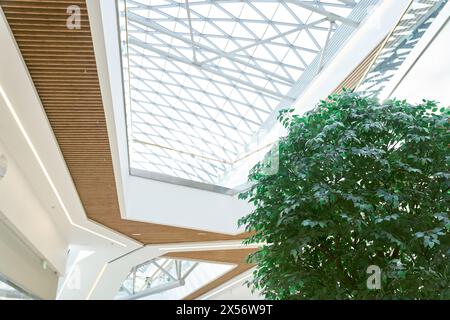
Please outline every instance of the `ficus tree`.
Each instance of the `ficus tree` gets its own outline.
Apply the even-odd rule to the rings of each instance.
[[[248,175],[253,187],[239,196],[254,204],[254,210],[238,222],[253,233],[245,242],[261,244],[260,249],[249,260],[257,265],[250,286],[260,290],[265,297],[273,299],[450,299],[450,230],[449,207],[450,201],[449,108],[439,108],[436,102],[428,101],[413,106],[405,101],[392,100],[382,103],[345,90],[342,94],[333,95],[318,104],[315,109],[301,116],[294,114],[292,109],[282,111],[278,118],[289,133],[279,141],[278,173],[266,175],[264,169],[273,159],[268,158],[256,165]],[[379,289],[369,289],[367,285],[368,273],[374,267],[381,269]]]

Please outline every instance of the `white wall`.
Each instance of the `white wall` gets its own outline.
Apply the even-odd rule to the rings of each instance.
[[[6,156],[7,162],[7,168],[6,175],[0,181],[0,273],[20,287],[40,298],[51,299],[55,298],[58,279],[56,271],[63,272],[66,257],[67,243],[60,235],[56,226],[36,196],[14,160],[3,146],[0,138],[0,154]],[[47,261],[48,269],[43,270],[43,260]]]
[[[23,234],[25,239],[44,257],[47,259],[52,267],[59,272],[63,272],[65,263],[67,247],[67,242],[60,234],[57,227],[50,217],[49,214],[35,195],[31,187],[14,160],[6,149],[2,144],[2,139],[0,139],[0,154],[6,155],[7,163],[7,168],[6,175],[0,181],[0,211],[5,218],[16,228],[19,234]]]
[[[33,295],[43,299],[55,299],[58,278],[57,274],[48,268],[44,269],[42,261],[26,244],[26,243],[15,234],[0,217],[0,273],[12,282]]]
[[[441,102],[443,106],[450,106],[450,47],[449,43],[450,37],[450,23],[447,19],[447,22],[426,49],[420,57],[410,69],[395,90],[391,97],[402,99],[406,99],[412,103],[420,103],[422,99],[426,99],[435,100]]]

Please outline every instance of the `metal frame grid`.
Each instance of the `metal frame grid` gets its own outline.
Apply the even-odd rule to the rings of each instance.
[[[129,141],[130,168],[219,186],[223,177],[240,159],[245,158],[246,148],[260,129],[280,106],[287,106],[295,101],[299,91],[293,92],[303,74],[317,74],[329,59],[333,37],[338,30],[346,29],[346,37],[356,28],[366,13],[359,15],[357,20],[350,18],[353,10],[361,3],[376,4],[377,0],[214,0],[118,0]],[[334,44],[333,53],[340,47]]]
[[[199,264],[199,262],[184,260],[156,258],[134,267],[133,267],[130,273],[123,283],[119,291],[118,296],[119,299],[137,299],[179,287],[184,285],[186,279]]]

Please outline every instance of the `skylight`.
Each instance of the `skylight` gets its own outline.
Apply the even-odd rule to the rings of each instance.
[[[376,4],[377,0],[276,1],[266,0],[230,0],[224,1],[188,0],[119,0],[123,73],[127,112],[130,167],[132,174],[145,172],[147,176],[174,182],[188,181],[231,188],[236,186],[224,185],[230,172],[256,150],[248,146],[275,110],[290,106],[299,95],[299,80],[304,73],[316,75],[356,28],[367,12],[367,8]],[[345,31],[337,46],[333,38],[341,29]]]
[[[161,257],[156,258],[134,267],[124,281],[116,296],[116,299],[142,299],[149,300],[156,299],[160,300],[170,299],[175,300],[184,298],[213,280],[234,268],[234,265],[228,264],[213,263],[188,260],[181,260]]]

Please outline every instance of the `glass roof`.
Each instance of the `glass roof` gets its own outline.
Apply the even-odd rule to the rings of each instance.
[[[130,166],[132,170],[214,185],[223,185],[227,175],[254,151],[249,144],[274,111],[291,105],[297,97],[292,88],[297,85],[302,74],[314,67],[313,74],[318,74],[325,63],[328,47],[335,33],[344,27],[355,29],[358,23],[351,19],[351,12],[361,3],[376,3],[376,0],[312,0],[308,1],[234,0],[220,1],[198,0],[119,0],[119,17],[121,32],[122,62],[127,113]]]
[[[148,300],[153,299],[182,299],[211,281],[232,269],[235,265],[194,261],[192,260],[182,260],[160,257],[162,258],[155,258],[132,268],[128,276],[123,282],[121,287],[116,295],[116,299],[144,299]]]

